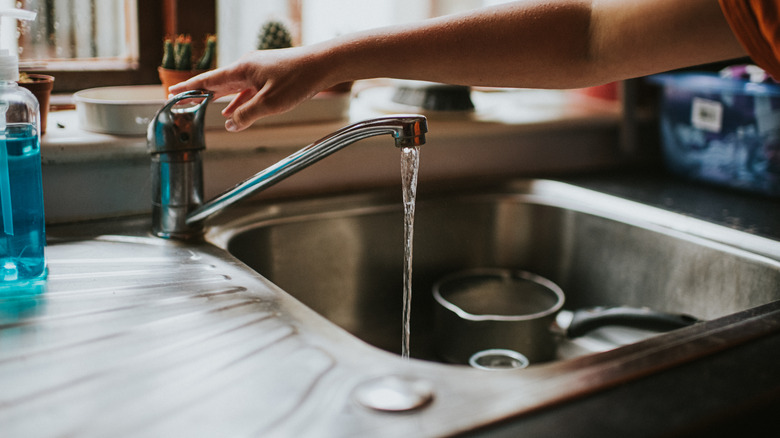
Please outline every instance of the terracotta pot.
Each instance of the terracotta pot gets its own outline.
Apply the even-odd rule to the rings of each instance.
[[[172,70],[158,67],[159,76],[163,87],[164,97],[167,99],[169,92],[169,87],[189,79],[206,71],[207,70]]]
[[[38,101],[40,107],[41,125],[41,134],[46,133],[47,118],[51,93],[53,88],[54,78],[53,76],[40,74],[27,74],[29,81],[23,82],[18,82],[19,86],[23,87],[31,91]]]

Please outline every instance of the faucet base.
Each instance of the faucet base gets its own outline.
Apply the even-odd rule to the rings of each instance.
[[[167,239],[186,240],[202,240],[204,233],[204,226],[202,221],[191,224],[186,224],[186,217],[192,209],[191,205],[178,207],[170,206],[164,206],[154,203],[152,207],[152,221],[153,225],[152,230],[153,234],[159,237]]]

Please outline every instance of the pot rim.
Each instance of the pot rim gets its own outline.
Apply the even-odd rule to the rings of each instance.
[[[444,308],[452,312],[462,319],[472,321],[532,321],[555,315],[562,309],[565,301],[565,294],[557,284],[546,278],[524,270],[514,270],[499,268],[477,268],[455,272],[442,278],[433,285],[433,298]],[[441,289],[444,284],[456,280],[467,278],[474,276],[492,276],[504,279],[518,278],[536,283],[546,288],[556,296],[556,302],[548,308],[539,312],[514,315],[479,314],[469,313],[442,296]]]

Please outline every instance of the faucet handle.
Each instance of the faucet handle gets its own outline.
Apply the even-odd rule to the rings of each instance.
[[[156,154],[170,152],[205,149],[205,143],[203,131],[206,107],[213,97],[213,92],[205,90],[192,90],[177,95],[168,100],[158,111],[150,123],[147,132],[147,142],[149,153]],[[202,98],[200,102],[177,106],[183,102]]]

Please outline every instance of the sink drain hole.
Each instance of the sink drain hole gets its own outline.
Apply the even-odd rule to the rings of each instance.
[[[485,370],[505,370],[526,368],[529,364],[529,360],[522,354],[512,350],[504,349],[488,349],[476,353],[469,358],[469,363],[472,367]]]
[[[394,412],[403,412],[422,408],[432,400],[434,395],[432,384],[428,381],[406,376],[389,375],[376,378],[359,384],[353,391],[353,399],[363,406],[377,411]]]

